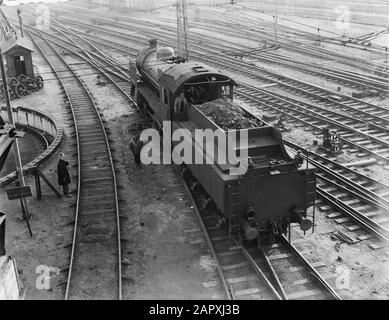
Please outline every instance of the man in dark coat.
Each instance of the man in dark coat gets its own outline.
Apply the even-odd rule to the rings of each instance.
[[[186,111],[188,106],[188,102],[183,92],[180,92],[178,96],[176,98],[174,104],[174,112],[176,113],[180,112],[184,112]]]
[[[71,197],[70,193],[69,192],[69,185],[71,181],[69,171],[69,162],[65,160],[65,157],[63,153],[60,153],[59,158],[58,164],[57,164],[58,184],[63,186],[63,192],[65,196],[70,197]]]
[[[140,136],[141,135],[137,134],[131,139],[130,146],[130,148],[133,153],[135,162],[137,167],[140,168],[141,168],[141,163],[140,154],[143,146],[143,142],[140,140]]]
[[[199,94],[197,90],[194,86],[191,86],[187,92],[187,99],[190,103],[195,105],[199,103]]]

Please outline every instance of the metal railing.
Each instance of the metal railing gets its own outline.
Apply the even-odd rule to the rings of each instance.
[[[20,107],[12,108],[13,115],[17,126],[25,127],[25,128],[41,135],[45,140],[47,136],[52,138],[50,143],[47,144],[47,148],[37,157],[27,164],[23,166],[23,172],[28,173],[36,167],[51,157],[61,144],[64,131],[58,120],[38,111],[19,106]],[[0,178],[0,187],[13,181],[18,177],[15,171],[5,176]],[[0,114],[4,119],[8,119],[6,107],[0,107]]]

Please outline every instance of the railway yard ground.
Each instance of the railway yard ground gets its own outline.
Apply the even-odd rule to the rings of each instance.
[[[188,9],[193,60],[202,58],[238,82],[235,102],[245,110],[275,126],[283,114],[283,138],[313,153],[309,156],[316,161],[320,155],[343,166],[342,170],[351,169],[362,176],[353,180],[358,185],[377,181],[380,205],[359,195],[344,195],[348,211],[374,216],[373,212],[388,210],[389,196],[389,116],[388,55],[382,47],[389,44],[377,41],[367,49],[360,44],[342,46],[331,39],[322,43],[322,53],[314,49],[315,27],[329,32],[319,33],[323,38],[339,31],[335,25],[334,9],[329,5],[324,16],[307,17],[316,7],[301,9],[300,0],[293,11],[280,9],[282,16],[314,27],[296,26],[288,20],[279,19],[279,34],[280,48],[261,51],[258,46],[270,46],[274,44],[273,22],[265,14],[248,10],[255,7],[256,2],[247,5],[246,10],[234,10],[234,6],[201,6]],[[74,1],[58,4],[48,4],[54,28],[39,32],[29,26],[36,5],[20,5],[28,34],[37,39],[50,32],[57,38],[47,36],[63,58],[90,93],[106,128],[116,180],[119,210],[121,254],[121,293],[123,299],[225,299],[216,263],[195,213],[195,205],[177,169],[169,165],[143,165],[141,169],[136,168],[130,147],[134,123],[142,123],[144,128],[152,126],[112,82],[98,86],[96,78],[98,73],[92,63],[75,55],[74,50],[82,56],[81,42],[75,35],[83,36],[90,41],[85,50],[96,53],[91,44],[116,61],[118,69],[127,71],[128,59],[134,59],[136,52],[159,34],[161,43],[174,46],[176,8],[167,1],[157,1],[163,8],[153,11],[126,12],[96,6],[88,10],[84,1]],[[11,106],[22,106],[42,112],[57,119],[64,129],[64,139],[59,149],[40,168],[44,175],[62,192],[57,184],[57,155],[62,151],[71,165],[71,198],[57,198],[47,185],[42,185],[43,198],[39,202],[34,195],[28,200],[33,238],[29,237],[25,222],[20,220],[21,212],[19,201],[7,201],[5,187],[0,188],[0,210],[7,213],[6,249],[9,255],[16,257],[22,283],[27,289],[26,299],[63,299],[67,285],[74,226],[74,215],[77,198],[78,162],[73,120],[64,90],[66,83],[62,85],[36,45],[33,53],[34,69],[45,78],[44,89],[13,101]],[[331,286],[341,299],[389,299],[389,238],[383,240],[342,212],[338,202],[330,203],[318,196],[315,210],[314,233],[304,233],[296,227],[292,227],[291,242],[299,252]],[[345,137],[343,151],[335,156],[317,152],[316,143],[321,143],[323,122],[332,126]],[[389,27],[389,20],[385,24],[370,24],[362,18],[363,1],[355,1],[361,5],[361,12],[354,8],[348,36],[356,37]],[[40,289],[38,285],[41,265],[53,267],[49,289]],[[327,178],[321,172],[318,180],[322,196],[334,189],[331,183],[340,177]],[[96,234],[104,228],[82,219],[77,228]],[[362,94],[367,87],[383,93],[353,101],[352,94]],[[96,289],[93,282],[83,282],[82,293],[73,293],[75,299]],[[16,7],[2,7],[10,21],[16,24]],[[64,26],[72,27],[73,46],[60,31]],[[382,19],[382,11],[371,9],[368,20]],[[104,168],[110,167],[109,158],[102,157],[95,165]],[[380,217],[375,223],[386,230],[389,219]],[[266,12],[273,12],[274,6],[267,1],[262,1]],[[292,272],[282,277],[282,281],[296,281]],[[34,186],[34,176],[27,175],[25,184]],[[347,186],[337,196],[348,193],[351,187]],[[84,18],[87,14],[100,22]],[[217,22],[211,33],[212,19]],[[105,257],[97,257],[104,265]],[[298,46],[300,40],[308,45]],[[336,170],[333,163],[327,167]],[[213,61],[213,55],[221,59]]]

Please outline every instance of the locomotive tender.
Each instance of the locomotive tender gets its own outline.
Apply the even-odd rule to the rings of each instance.
[[[184,172],[204,190],[215,211],[228,222],[230,233],[242,235],[248,240],[267,238],[273,239],[276,235],[287,232],[287,227],[292,223],[299,223],[302,230],[306,231],[312,227],[312,221],[307,218],[307,208],[314,206],[315,200],[316,178],[313,167],[305,161],[297,163],[293,157],[291,151],[284,146],[281,133],[269,126],[243,129],[248,131],[247,151],[250,158],[250,165],[246,173],[239,175],[230,174],[232,164],[228,163],[195,164],[191,163],[184,163]],[[174,55],[173,49],[159,46],[157,39],[151,39],[149,46],[140,51],[136,60],[136,68],[137,80],[134,89],[134,99],[139,107],[151,117],[156,126],[162,128],[164,121],[170,121],[172,131],[181,127],[192,133],[196,128],[204,129],[222,130],[216,123],[193,104],[189,104],[184,110],[175,110],[174,105],[175,99],[193,86],[199,92],[197,104],[218,99],[233,99],[234,81],[229,77],[204,64],[183,61]],[[204,152],[204,146],[199,146]],[[193,139],[189,135],[186,139]],[[197,141],[192,141],[195,146]]]

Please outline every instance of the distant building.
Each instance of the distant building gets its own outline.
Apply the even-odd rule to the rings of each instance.
[[[93,4],[94,6],[98,6],[116,8],[130,8],[144,10],[149,10],[153,8],[158,4],[158,0],[85,0],[89,5]]]

